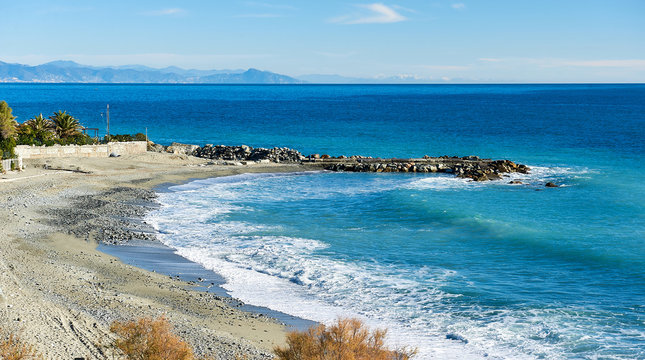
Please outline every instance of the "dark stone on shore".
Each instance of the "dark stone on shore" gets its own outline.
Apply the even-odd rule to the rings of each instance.
[[[450,333],[446,335],[446,339],[451,340],[463,342],[465,344],[469,343],[467,342],[469,341],[462,336],[454,333]]]
[[[149,141],[147,145],[147,151],[152,152],[156,152],[161,153],[166,152],[166,147],[162,145],[154,143],[150,141]]]
[[[519,180],[512,180],[508,183],[511,184],[523,184],[523,182]]]
[[[240,161],[257,161],[266,160],[277,163],[298,163],[306,159],[301,153],[296,150],[287,148],[255,148],[245,145],[238,146],[212,145],[207,145],[203,147],[198,147],[191,152],[193,156],[215,160]]]
[[[236,146],[214,145],[208,144],[202,147],[190,145],[174,143],[164,151],[186,154],[206,159],[238,162],[249,161],[283,163],[302,163],[306,161],[317,164],[327,170],[334,171],[359,172],[393,172],[416,173],[450,173],[461,178],[468,178],[474,181],[481,181],[498,180],[502,178],[502,174],[515,172],[527,174],[531,169],[522,164],[517,164],[509,160],[499,160],[483,159],[474,155],[462,157],[452,156],[431,157],[425,154],[423,159],[376,159],[369,157],[357,155],[332,157],[326,154],[313,154],[306,157],[296,150],[288,148],[254,148],[246,145]]]
[[[552,182],[547,182],[545,185],[546,186],[544,187],[555,188],[560,186]]]

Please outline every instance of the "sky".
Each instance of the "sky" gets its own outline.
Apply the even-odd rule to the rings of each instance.
[[[4,21],[0,29],[0,61],[35,65],[54,60],[71,60],[84,64],[98,66],[140,64],[158,68],[168,66],[199,69],[238,69],[255,68],[293,76],[309,74],[335,74],[351,77],[376,78],[398,77],[433,82],[645,82],[645,0],[456,0],[406,0],[388,2],[329,0],[311,1],[157,0],[0,0]]]

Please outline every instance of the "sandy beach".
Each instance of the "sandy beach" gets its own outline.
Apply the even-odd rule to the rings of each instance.
[[[108,345],[112,337],[108,327],[115,320],[129,320],[144,316],[155,317],[165,314],[180,335],[191,344],[197,353],[227,360],[238,354],[253,359],[270,358],[273,346],[284,342],[285,327],[274,320],[256,313],[241,311],[235,301],[212,293],[190,289],[195,285],[169,276],[124,264],[116,258],[97,250],[98,243],[119,243],[132,237],[148,242],[153,237],[148,226],[139,220],[154,202],[154,187],[167,183],[178,183],[197,178],[231,175],[246,172],[268,172],[299,171],[305,169],[301,165],[255,164],[236,166],[211,165],[207,160],[171,154],[148,153],[117,158],[89,159],[80,158],[28,160],[24,172],[7,174],[0,177],[0,313],[0,328],[20,335],[47,359],[70,358],[111,359],[113,355]]]

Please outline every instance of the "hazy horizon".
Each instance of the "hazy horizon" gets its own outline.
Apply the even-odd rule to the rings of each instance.
[[[255,68],[295,77],[313,74],[335,75],[352,78],[381,79],[396,77],[425,82],[518,83],[600,83],[645,82],[645,29],[640,23],[645,12],[645,2],[631,0],[613,1],[545,1],[534,3],[505,0],[490,2],[461,1],[349,2],[337,0],[321,3],[301,3],[294,1],[241,1],[222,3],[198,1],[181,2],[145,0],[135,3],[118,0],[108,4],[99,2],[27,0],[5,4],[7,23],[0,31],[3,42],[2,62],[36,65],[57,60],[70,60],[84,65],[99,66],[145,65],[154,68],[173,66],[198,70]],[[53,18],[63,26],[25,26],[25,24],[50,24]]]

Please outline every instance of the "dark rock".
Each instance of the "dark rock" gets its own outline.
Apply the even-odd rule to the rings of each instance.
[[[545,185],[545,187],[555,188],[560,186],[552,182],[548,182]]]
[[[451,340],[460,341],[465,344],[469,343],[467,342],[469,341],[462,336],[454,333],[450,333],[446,335],[446,339]]]

